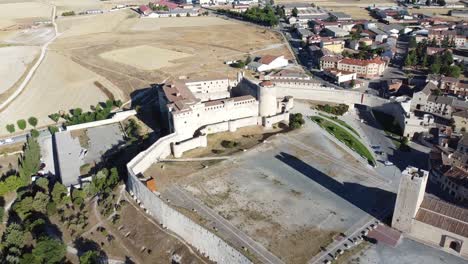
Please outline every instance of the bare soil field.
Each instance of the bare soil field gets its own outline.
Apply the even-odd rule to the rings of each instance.
[[[265,130],[261,127],[257,126],[251,126],[238,129],[236,132],[226,132],[214,134],[208,136],[208,146],[205,148],[199,148],[185,152],[182,158],[212,157],[227,156],[249,149],[259,144],[271,136],[282,131],[282,129],[278,128],[269,130]],[[182,180],[192,174],[205,168],[210,167],[220,162],[220,160],[208,160],[206,161],[172,162],[161,162],[153,164],[144,174],[148,177],[153,177],[156,181],[158,190],[160,191],[174,183]],[[228,148],[222,145],[225,140],[235,142],[236,146]]]
[[[128,98],[137,90],[149,87],[151,84],[160,82],[168,78],[179,78],[180,76],[203,77],[216,74],[235,78],[237,70],[224,64],[224,60],[243,59],[251,52],[258,56],[269,54],[275,55],[284,54],[288,59],[292,57],[287,48],[283,45],[281,36],[265,29],[215,17],[194,17],[187,20],[183,18],[141,19],[134,17],[135,12],[128,10],[108,13],[98,16],[58,19],[59,28],[62,34],[49,48],[67,55],[75,62],[104,77],[121,89]],[[162,50],[169,50],[192,55],[194,56],[177,59],[177,65],[163,65],[158,69],[151,70],[154,66],[152,60],[139,61],[137,65],[116,63],[107,59],[102,58],[101,54],[122,49],[128,49],[139,46],[148,47],[155,47]],[[197,26],[183,27],[184,23],[195,25],[199,18],[199,23],[207,26]],[[147,56],[153,60],[157,60],[157,53],[153,56]],[[135,60],[130,53],[128,61]],[[135,27],[141,29],[146,30],[135,30]]]
[[[180,17],[178,18],[160,18],[162,19],[148,18],[140,19],[133,25],[132,30],[141,31],[149,31],[158,30],[162,28],[167,28],[190,27],[211,26],[232,25],[237,24],[232,20],[222,18],[212,17]]]
[[[5,175],[5,174],[11,170],[17,170],[18,168],[18,160],[20,156],[20,154],[8,155],[2,154],[0,157],[0,178]]]
[[[43,126],[53,123],[47,116],[60,110],[67,111],[73,108],[80,107],[85,110],[89,109],[89,106],[108,99],[105,95],[99,88],[95,86],[94,82],[98,81],[116,94],[115,98],[122,98],[119,95],[119,90],[106,80],[76,63],[69,58],[54,52],[49,52],[23,93],[4,110],[0,114],[0,133],[5,133],[5,125],[11,123],[15,123],[19,119],[26,119],[31,116],[37,117],[39,121],[37,126]]]
[[[142,70],[153,70],[165,67],[175,66],[179,65],[173,61],[192,56],[191,54],[184,53],[155,47],[146,45],[141,45],[143,46],[139,46],[121,49],[106,52],[100,55],[103,58],[112,61],[132,66]]]
[[[382,199],[389,199],[389,194],[373,187],[380,186],[372,177],[365,176],[371,171],[357,162],[344,151],[319,132],[316,127],[307,125],[300,130],[271,137],[267,142],[238,155],[232,156],[228,159],[193,173],[189,176],[181,177],[177,183],[248,235],[264,246],[270,251],[287,263],[305,263],[320,251],[320,247],[328,244],[340,234],[368,216],[367,212],[373,210]]]
[[[52,26],[41,26],[39,27],[35,26],[31,27],[21,30],[13,31],[7,38],[3,41],[10,44],[27,45],[41,45],[45,43],[49,40],[54,37],[55,33]]]
[[[6,91],[17,82],[24,73],[30,63],[35,59],[39,52],[39,48],[32,46],[19,46],[15,47],[14,46],[10,47],[6,47],[0,48],[0,95]]]
[[[0,29],[6,26],[13,25],[17,23],[23,23],[27,21],[43,21],[49,19],[52,11],[52,6],[44,3],[30,1],[26,2],[21,2],[5,3],[5,1],[0,1]]]

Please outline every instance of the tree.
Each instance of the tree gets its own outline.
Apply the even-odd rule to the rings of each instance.
[[[63,199],[67,194],[68,192],[66,187],[62,184],[58,182],[56,182],[53,188],[51,195],[52,195],[52,199],[57,205],[61,205],[63,203]]]
[[[53,120],[54,122],[58,122],[60,118],[60,115],[58,113],[54,113],[54,114],[49,115],[49,118]]]
[[[441,6],[445,6],[446,5],[446,1],[444,0],[438,0],[437,3]]]
[[[16,223],[12,223],[7,226],[4,236],[4,239],[2,243],[4,247],[11,247],[13,246],[21,249],[24,245],[25,233],[21,225],[20,225]]]
[[[6,128],[9,133],[14,133],[15,131],[15,125],[13,124],[10,124],[6,125]]]
[[[297,17],[298,15],[298,10],[295,6],[292,10],[292,14],[291,12],[292,16]]]
[[[432,74],[439,74],[441,69],[441,60],[439,56],[435,56],[435,58],[432,65],[430,66],[430,70]]]
[[[28,122],[31,126],[36,127],[38,123],[38,119],[35,117],[30,117],[29,119],[28,117]]]
[[[49,181],[48,179],[44,177],[41,177],[35,181],[35,185],[41,188],[44,192],[48,194],[49,192]]]
[[[431,0],[426,0],[426,6],[430,6],[432,4]]]
[[[40,134],[41,133],[37,130],[36,129],[32,129],[30,132],[31,136],[34,138],[38,138]]]
[[[58,132],[59,130],[59,128],[55,126],[48,126],[48,129],[51,134],[54,134]]]
[[[456,65],[454,65],[449,67],[448,76],[458,78],[461,74],[461,69]]]
[[[415,37],[411,37],[409,41],[409,48],[416,48],[417,46],[416,38]]]
[[[424,54],[422,61],[421,66],[425,68],[428,66],[428,58],[427,54]]]
[[[36,246],[32,251],[34,257],[38,263],[46,263],[50,264],[61,263],[65,257],[66,251],[66,245],[61,242],[61,241],[54,239],[46,237],[42,237],[39,241]]]
[[[47,205],[49,201],[49,196],[46,194],[42,192],[37,192],[34,198],[33,204],[32,206],[34,211],[38,212],[43,213],[45,214],[47,211]]]
[[[21,119],[17,121],[18,128],[21,128],[19,129],[24,130],[26,128],[26,124],[27,125],[25,120],[23,119]]]
[[[13,209],[21,219],[25,219],[28,215],[29,216],[33,208],[32,203],[33,205],[33,198],[30,196],[26,196],[28,197],[25,197],[21,200],[16,202],[13,206]]]
[[[99,252],[92,250],[86,252],[79,258],[80,264],[92,264],[99,263],[99,261],[100,257]]]

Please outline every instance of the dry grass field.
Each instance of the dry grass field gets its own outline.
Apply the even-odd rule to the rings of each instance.
[[[26,119],[31,116],[37,117],[39,121],[38,126],[48,125],[52,122],[48,117],[49,114],[62,110],[66,111],[72,108],[80,107],[86,110],[92,104],[109,99],[94,84],[95,81],[99,81],[106,87],[117,92],[117,88],[113,87],[108,81],[74,62],[69,58],[55,52],[49,52],[23,93],[4,110],[0,114],[0,131],[5,133],[5,125],[11,123],[15,123],[19,119]]]
[[[4,93],[10,87],[14,85],[23,74],[26,69],[30,63],[34,60],[39,51],[39,47],[29,46],[14,46],[10,47],[6,47],[0,48],[0,94]]]
[[[172,61],[193,56],[190,54],[155,47],[146,45],[139,46],[115,50],[100,54],[101,57],[108,60],[132,66],[142,70],[152,70],[159,69],[164,67],[177,66],[178,64]]]
[[[52,6],[42,2],[26,1],[7,1],[2,0],[0,3],[0,30],[6,27],[13,26],[18,23],[24,23],[36,21],[43,21],[48,20],[51,14],[52,10]]]

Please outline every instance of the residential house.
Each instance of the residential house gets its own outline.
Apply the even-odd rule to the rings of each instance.
[[[387,62],[382,59],[383,58],[378,57],[369,60],[365,60],[348,58],[342,58],[341,60],[339,56],[326,56],[321,59],[321,69],[335,69],[341,71],[358,73],[357,74],[358,77],[367,78],[372,78],[377,77],[382,75],[387,66]]]
[[[349,31],[345,30],[340,27],[336,26],[330,26],[332,27],[327,27],[323,30],[326,35],[335,38],[344,37],[349,35]]]

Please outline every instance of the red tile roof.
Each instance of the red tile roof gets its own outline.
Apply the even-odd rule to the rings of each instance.
[[[378,64],[384,64],[385,62],[380,57],[376,57],[376,58],[368,60],[355,59],[351,58],[345,58],[340,61],[340,63],[353,65],[366,66],[373,63]]]
[[[460,235],[468,238],[468,209],[456,206],[435,198],[429,196],[425,196],[423,201],[418,211],[415,219],[435,227]]]
[[[264,64],[269,64],[279,57],[280,56],[266,55],[264,56],[262,56],[258,61],[259,63]]]

